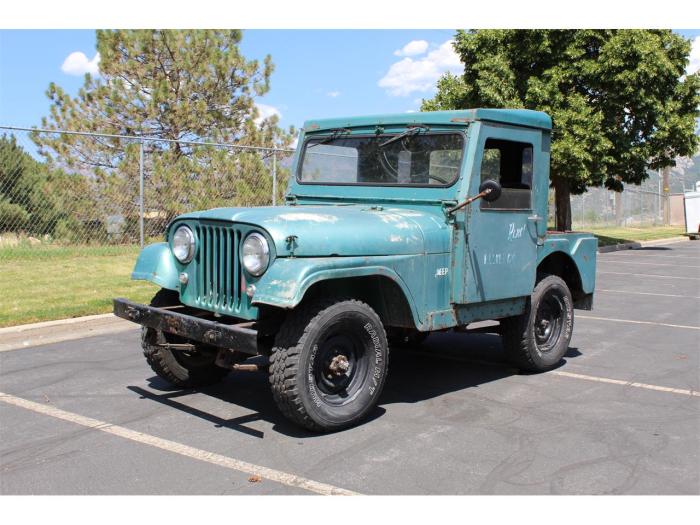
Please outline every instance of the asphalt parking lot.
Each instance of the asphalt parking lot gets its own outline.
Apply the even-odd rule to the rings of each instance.
[[[700,494],[700,242],[688,241],[630,251],[599,254],[595,309],[590,312],[576,311],[574,335],[564,364],[553,372],[524,376],[504,362],[498,335],[448,333],[431,335],[421,348],[393,352],[387,388],[370,420],[356,428],[329,435],[313,435],[287,422],[275,409],[264,373],[236,372],[217,386],[199,391],[173,391],[153,374],[140,353],[138,329],[0,353],[0,490],[2,494],[301,494],[353,492],[371,494]]]

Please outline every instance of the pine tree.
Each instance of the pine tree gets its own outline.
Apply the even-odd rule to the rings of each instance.
[[[269,55],[261,62],[242,57],[239,48],[243,32],[236,30],[98,30],[97,49],[100,55],[99,76],[85,75],[84,84],[75,98],[71,97],[60,87],[52,82],[46,93],[51,102],[50,115],[41,121],[44,128],[168,139],[172,142],[144,141],[146,167],[145,198],[147,209],[162,218],[162,223],[185,211],[224,205],[251,205],[269,203],[272,187],[268,168],[269,160],[257,153],[213,146],[191,146],[184,141],[222,142],[243,146],[287,147],[296,131],[279,129],[277,115],[261,119],[254,100],[269,91],[273,64]],[[131,223],[138,208],[139,142],[115,138],[36,133],[34,139],[49,162],[81,173],[96,182],[100,193],[99,199],[107,214],[123,214]]]

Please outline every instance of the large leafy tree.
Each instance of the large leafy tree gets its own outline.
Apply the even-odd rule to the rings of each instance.
[[[466,68],[462,76],[447,74],[440,79],[435,97],[422,103],[422,110],[452,109],[478,107],[503,107],[536,109],[549,113],[554,123],[551,152],[551,183],[555,190],[557,229],[567,230],[571,228],[570,194],[581,194],[590,186],[603,186],[622,192],[624,183],[639,183],[647,177],[647,170],[673,166],[675,157],[692,155],[699,144],[695,129],[700,101],[700,74],[685,75],[691,46],[689,41],[669,30],[473,30],[457,32],[454,46]]]
[[[148,213],[160,217],[159,225],[183,211],[226,204],[258,204],[270,202],[269,157],[233,148],[188,145],[185,141],[223,142],[240,146],[286,147],[292,142],[294,129],[280,130],[276,114],[263,119],[254,101],[269,91],[273,65],[269,55],[261,62],[244,58],[239,49],[243,32],[236,30],[98,30],[97,49],[100,54],[99,75],[85,74],[84,85],[73,98],[53,82],[46,92],[51,102],[50,115],[41,121],[45,128],[168,139],[172,142],[144,142],[146,169],[145,200]],[[36,133],[33,138],[49,161],[79,172],[96,181],[106,213],[124,215],[129,222],[137,212],[139,160],[139,142],[113,138]]]

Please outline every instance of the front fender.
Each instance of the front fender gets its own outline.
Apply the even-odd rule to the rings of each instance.
[[[252,304],[265,304],[290,309],[299,304],[307,291],[313,284],[323,280],[370,276],[378,275],[390,278],[401,288],[410,306],[416,326],[422,323],[410,290],[404,281],[391,266],[407,263],[413,256],[402,256],[362,257],[278,258],[256,284],[256,290]]]
[[[178,278],[179,272],[175,264],[174,258],[170,249],[167,243],[163,242],[146,246],[140,253],[137,259],[131,278],[135,280],[144,280],[152,282],[164,288],[173,290],[177,290],[178,286]]]

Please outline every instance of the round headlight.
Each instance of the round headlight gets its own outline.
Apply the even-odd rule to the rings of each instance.
[[[245,269],[251,274],[255,276],[261,275],[266,269],[269,262],[269,247],[267,241],[264,236],[258,233],[251,233],[244,241],[242,249],[242,262]]]
[[[195,241],[193,232],[188,226],[181,226],[175,230],[172,240],[172,252],[179,262],[184,264],[191,261],[195,252]]]

